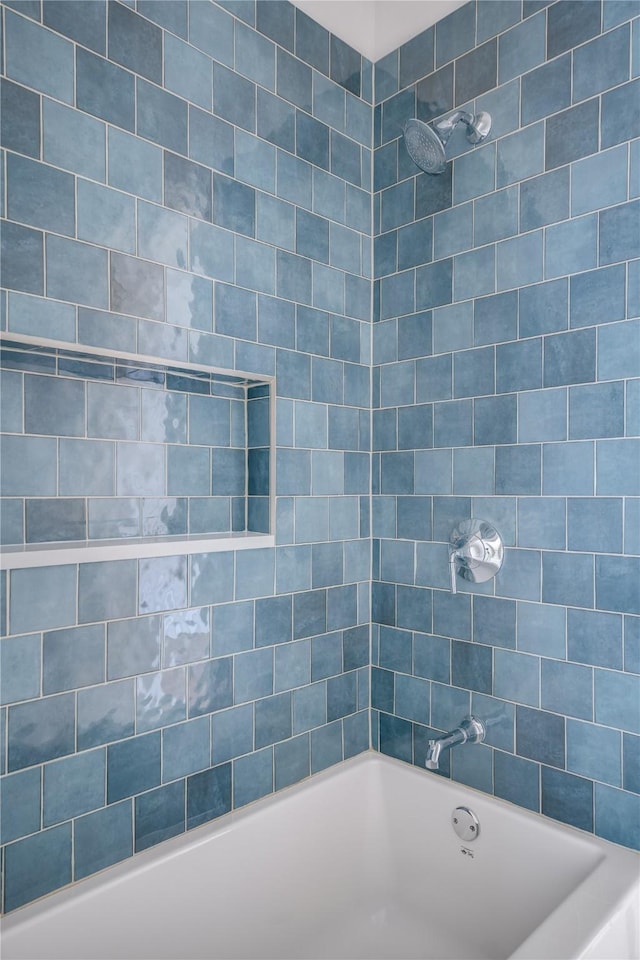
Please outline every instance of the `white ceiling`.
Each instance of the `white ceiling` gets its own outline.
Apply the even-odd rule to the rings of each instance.
[[[468,1],[466,0],[291,0],[294,4],[323,26],[374,62],[379,59]]]

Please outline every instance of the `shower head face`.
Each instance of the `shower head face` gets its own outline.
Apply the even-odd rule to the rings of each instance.
[[[403,132],[407,150],[411,158],[418,167],[425,172],[432,175],[439,175],[446,169],[445,147],[437,132],[427,124],[417,119],[410,119],[405,125]]]

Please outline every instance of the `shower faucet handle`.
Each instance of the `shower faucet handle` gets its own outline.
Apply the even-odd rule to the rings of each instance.
[[[502,539],[497,530],[488,522],[472,518],[459,523],[452,532],[449,544],[450,582],[452,593],[456,593],[456,576],[460,575],[463,579],[473,582],[483,582],[495,577],[502,565],[504,557],[504,549]]]

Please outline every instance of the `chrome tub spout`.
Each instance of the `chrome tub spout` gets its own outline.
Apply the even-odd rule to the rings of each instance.
[[[443,751],[451,749],[459,744],[470,743],[479,743],[484,741],[486,732],[484,723],[473,716],[469,716],[464,718],[459,727],[439,738],[430,740],[425,763],[425,768],[436,771],[439,767],[440,756]]]

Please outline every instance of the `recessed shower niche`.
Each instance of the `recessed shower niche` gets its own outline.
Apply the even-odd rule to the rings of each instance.
[[[3,337],[0,346],[1,423],[0,472],[1,568],[5,568],[267,546],[273,545],[273,423],[274,383],[271,378],[143,356],[97,350],[90,352],[49,342]]]

